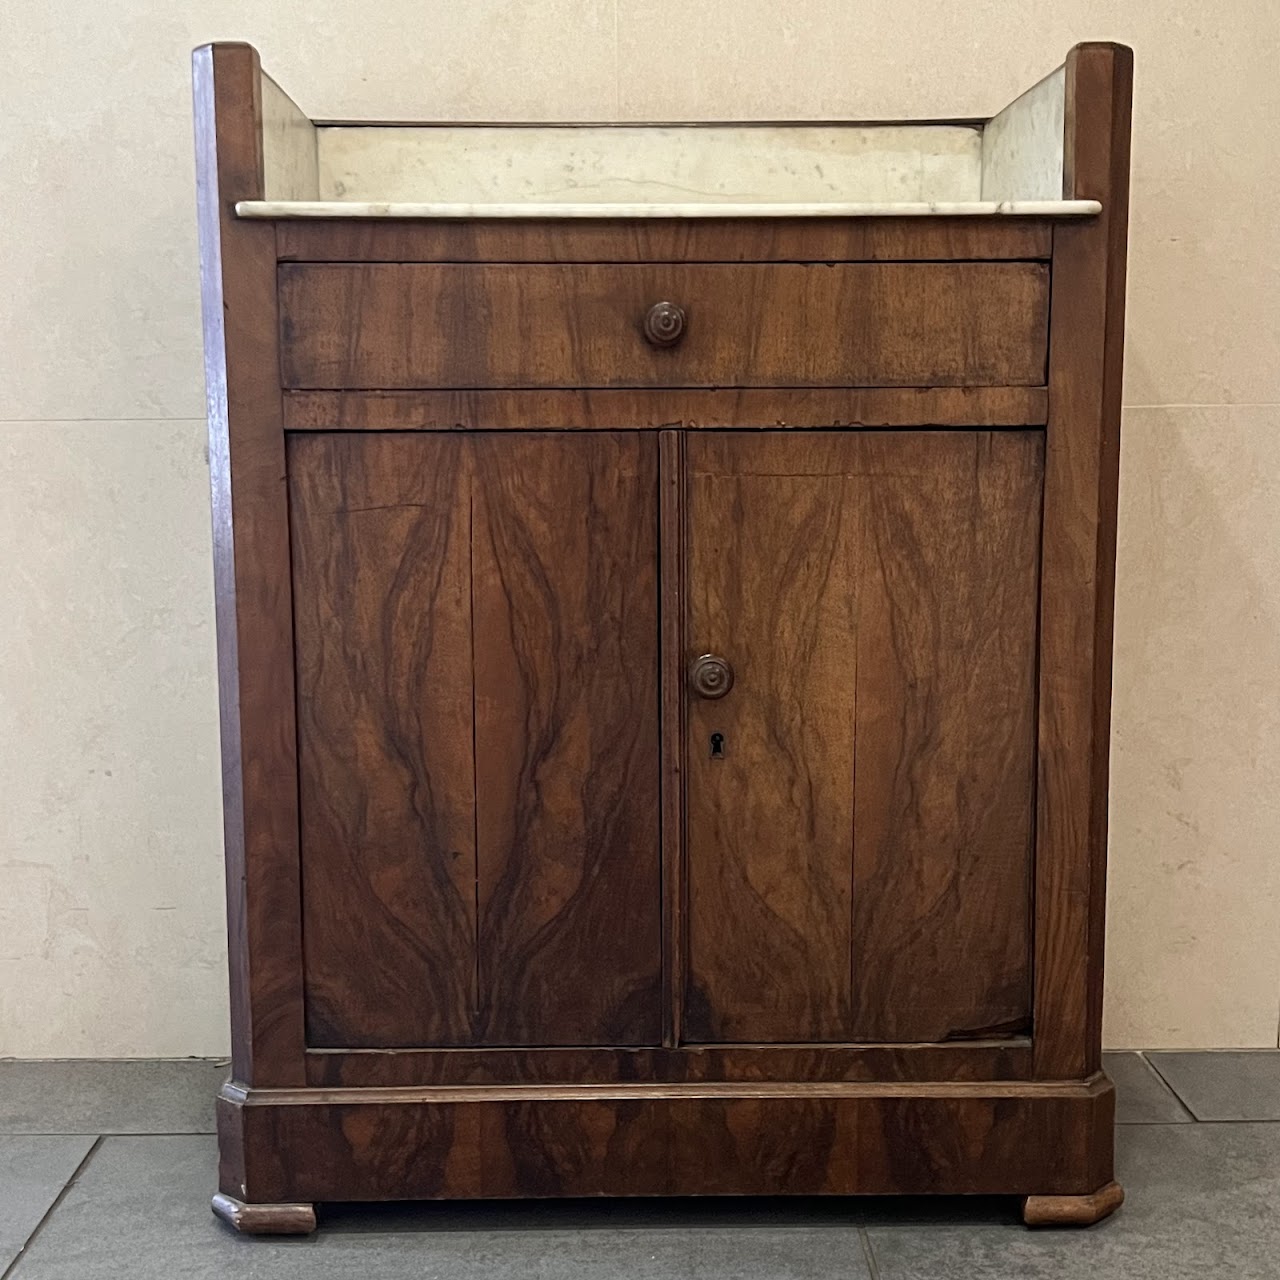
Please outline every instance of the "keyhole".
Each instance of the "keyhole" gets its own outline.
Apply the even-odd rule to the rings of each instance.
[[[720,732],[713,732],[710,736],[710,755],[712,759],[724,759],[724,734]]]

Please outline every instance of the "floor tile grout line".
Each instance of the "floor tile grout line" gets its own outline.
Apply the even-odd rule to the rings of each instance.
[[[1167,1091],[1190,1120],[1199,1123],[1199,1119],[1168,1080],[1167,1080],[1148,1056],[1149,1050],[1138,1050],[1137,1056],[1161,1087]]]
[[[19,1249],[12,1261],[0,1275],[0,1280],[9,1280],[43,1230],[46,1224],[57,1210],[101,1146],[104,1140],[103,1135],[98,1135],[88,1151],[72,1173]]]
[[[1206,1119],[1202,1120],[1193,1116],[1189,1119],[1167,1120],[1119,1120],[1115,1122],[1117,1128],[1170,1126],[1183,1128],[1188,1122],[1204,1127],[1216,1125],[1238,1124],[1259,1125],[1280,1124],[1280,1118],[1270,1119],[1261,1118],[1227,1119]]]
[[[1155,1063],[1147,1055],[1149,1051],[1140,1051],[1138,1055],[1156,1077],[1169,1091],[1193,1122],[1200,1123],[1200,1119],[1194,1112],[1188,1103],[1178,1092],[1173,1083],[1166,1078]]]
[[[195,1130],[150,1130],[124,1129],[118,1130],[100,1127],[92,1129],[66,1130],[37,1130],[33,1129],[9,1130],[0,1127],[0,1139],[16,1137],[71,1137],[120,1138],[143,1137],[147,1138],[160,1137],[216,1137],[216,1128]],[[5,1279],[0,1274],[0,1280]]]
[[[1280,1118],[1251,1117],[1217,1118],[1211,1117],[1202,1119],[1192,1116],[1192,1122],[1201,1127],[1207,1127],[1229,1125],[1275,1125],[1280,1124]],[[1181,1127],[1185,1125],[1187,1121],[1130,1121],[1123,1122],[1126,1127],[1131,1126],[1174,1125]]]
[[[858,1226],[858,1232],[871,1280],[880,1280],[880,1270],[874,1254],[874,1250],[867,1230],[865,1226]]]

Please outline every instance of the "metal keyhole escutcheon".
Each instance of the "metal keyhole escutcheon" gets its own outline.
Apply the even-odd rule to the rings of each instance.
[[[727,694],[733,686],[734,678],[733,669],[727,660],[716,654],[702,654],[693,660],[690,666],[689,679],[692,690],[699,696],[706,699],[718,699]]]

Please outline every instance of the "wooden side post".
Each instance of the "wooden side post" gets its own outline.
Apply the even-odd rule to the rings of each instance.
[[[246,44],[201,46],[193,55],[199,229],[215,563],[234,1080],[259,1087],[297,1086],[305,1082],[291,583],[282,403],[278,374],[275,225],[237,220],[233,204],[264,195],[262,83],[258,54]]]
[[[1042,1079],[1079,1079],[1100,1070],[1114,567],[1122,362],[1133,53],[1114,44],[1085,44],[1072,49],[1066,63],[1063,197],[1101,200],[1103,212],[1094,219],[1058,223],[1054,231],[1048,414],[1043,537],[1035,917],[1034,1075]]]

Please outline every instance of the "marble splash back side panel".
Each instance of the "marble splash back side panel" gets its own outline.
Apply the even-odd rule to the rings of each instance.
[[[1055,200],[1063,197],[1063,165],[1065,109],[1065,67],[1060,67],[1021,96],[990,120],[983,130],[981,156],[981,198],[985,200]]]
[[[320,200],[487,202],[687,202],[966,201],[980,198],[982,134],[976,126],[869,125],[824,125],[586,126],[494,126],[326,127],[318,130]]]

